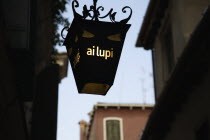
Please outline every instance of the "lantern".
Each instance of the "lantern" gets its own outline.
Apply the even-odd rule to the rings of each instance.
[[[105,9],[101,6],[97,8],[96,7],[97,0],[94,0],[94,5],[90,6],[89,10],[86,5],[83,8],[83,16],[76,12],[75,7],[79,7],[79,4],[77,0],[73,0],[72,4],[72,8],[74,13],[74,18],[70,28],[64,27],[61,34],[62,36],[65,39],[64,44],[66,47],[73,72],[75,79],[77,87],[79,93],[83,93],[94,94],[105,95],[110,88],[113,84],[116,72],[118,65],[124,42],[126,34],[131,25],[130,24],[126,24],[129,20],[131,18],[132,12],[131,8],[127,6],[122,9],[122,12],[126,13],[126,9],[130,9],[130,14],[128,18],[120,21],[121,22],[115,22],[115,16],[116,12],[113,13],[113,9],[110,10],[109,13],[104,16],[100,17],[100,12]],[[104,18],[109,17],[112,22],[107,22],[99,21],[100,18]],[[63,32],[66,28],[68,32],[65,38],[64,37]],[[91,20],[86,19],[90,16]]]

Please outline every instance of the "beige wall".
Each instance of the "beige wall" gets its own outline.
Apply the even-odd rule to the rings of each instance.
[[[210,1],[208,0],[172,0],[170,13],[171,13],[173,32],[173,36],[175,52],[176,59],[178,59],[182,52],[192,33],[196,27],[202,16],[204,12],[210,3]]]
[[[165,28],[166,24],[165,23],[167,19],[171,20],[171,27],[173,39],[173,48],[169,45],[170,49],[173,49],[174,55],[174,59],[173,57],[175,64],[176,64],[180,57],[192,33],[196,27],[202,17],[202,15],[210,3],[210,0],[172,0],[170,4],[169,2],[169,7],[166,11],[165,15],[161,22],[161,27],[157,36],[154,44],[154,48],[155,62],[154,61],[155,69],[156,88],[157,94],[156,92],[157,97],[159,97],[165,85],[170,77],[171,73],[167,75],[167,64],[165,60],[164,53],[163,54],[164,51],[161,42],[161,34]]]

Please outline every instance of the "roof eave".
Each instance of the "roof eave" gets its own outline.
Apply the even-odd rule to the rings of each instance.
[[[142,26],[140,30],[140,32],[137,39],[136,46],[137,47],[142,47],[146,50],[152,49],[153,48],[153,44],[159,28],[161,24],[160,25],[162,17],[164,16],[165,10],[167,8],[168,4],[168,0],[150,0],[146,13],[145,17],[144,18]]]

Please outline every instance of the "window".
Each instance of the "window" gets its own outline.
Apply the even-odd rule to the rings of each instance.
[[[163,66],[164,79],[167,80],[171,73],[174,67],[174,53],[173,40],[172,29],[171,25],[170,18],[171,17],[167,16],[164,23],[162,27],[162,30],[160,36],[162,48],[162,54],[163,52],[162,56]]]
[[[122,127],[122,120],[123,119],[114,117],[110,117],[108,118],[104,118],[104,140],[123,140]]]
[[[171,28],[169,25],[164,35],[163,45],[164,47],[164,51],[166,59],[166,61],[168,66],[167,70],[168,68],[168,72],[169,74],[172,70],[174,65],[174,55],[173,48],[172,33]]]

